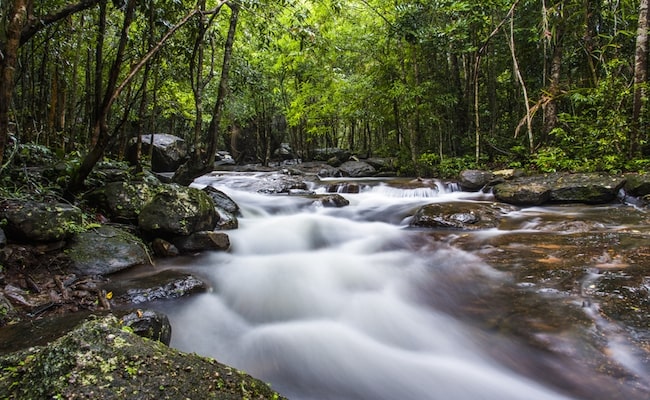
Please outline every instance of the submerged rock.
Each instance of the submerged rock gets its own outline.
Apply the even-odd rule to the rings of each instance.
[[[59,398],[126,399],[220,399],[224,400],[249,398],[254,399],[282,399],[280,395],[272,391],[268,385],[244,373],[210,359],[172,349],[161,343],[143,338],[130,332],[113,315],[86,321],[69,333],[46,346],[32,348],[0,357],[0,393],[8,398],[35,399]]]
[[[349,201],[339,194],[326,194],[324,195],[314,195],[310,197],[315,199],[314,204],[319,204],[325,207],[332,207],[337,208],[344,207],[350,204]]]
[[[182,253],[190,253],[204,251],[227,251],[230,247],[230,243],[229,236],[223,232],[207,231],[200,231],[187,236],[183,236],[172,239],[172,241],[176,248]]]

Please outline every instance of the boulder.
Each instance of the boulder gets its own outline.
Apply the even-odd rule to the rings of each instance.
[[[188,149],[184,140],[176,136],[168,134],[154,134],[152,135],[141,135],[142,145],[142,154],[148,154],[150,150],[152,155],[151,162],[151,167],[153,172],[174,172],[188,159]],[[135,162],[136,144],[136,139],[132,139],[127,154],[128,159],[133,163]]]
[[[600,173],[569,174],[565,173],[556,173],[527,177],[520,177],[494,186],[493,192],[496,199],[507,203],[521,205],[540,205],[546,203],[572,203],[603,204],[608,203],[616,199],[619,190],[625,183],[624,177]]]
[[[155,238],[151,244],[152,249],[155,254],[160,257],[174,257],[180,254],[180,251],[170,242],[160,238]]]
[[[459,175],[459,184],[463,190],[468,191],[478,191],[488,185],[496,177],[492,172],[479,170],[463,170]]]
[[[175,299],[206,291],[208,286],[205,282],[190,274],[173,270],[165,270],[153,274],[125,279],[116,280],[108,283],[104,286],[104,291],[113,293],[111,302],[115,304],[139,304],[151,301]]]
[[[215,210],[215,206],[211,197],[203,191],[195,188],[184,187],[176,185],[168,185],[165,189],[157,194],[141,211],[138,217],[138,225],[145,233],[155,236],[165,238],[177,236],[186,236],[198,231],[212,230],[216,227],[218,220],[218,215]]]
[[[240,210],[239,205],[232,200],[227,194],[211,186],[206,186],[203,190],[211,197],[215,205],[215,208],[218,214],[219,218],[217,225],[217,228],[221,230],[234,229],[238,229],[238,221],[237,217],[240,215]]]
[[[350,151],[338,148],[320,148],[314,150],[312,155],[312,159],[316,161],[327,161],[332,158],[336,158],[339,162],[343,162],[349,159],[351,155]]]
[[[149,264],[150,260],[144,244],[140,239],[128,232],[113,226],[105,225],[77,234],[66,251],[72,262],[71,271],[79,275],[107,275],[136,265]]]
[[[254,399],[283,399],[280,395],[272,391],[268,385],[242,372],[211,359],[192,354],[186,354],[155,341],[143,338],[131,332],[114,316],[110,315],[105,317],[87,320],[65,335],[45,346],[34,347],[0,357],[0,392],[5,398],[38,399],[52,398],[133,399],[183,399],[187,398],[200,399],[216,398],[226,400],[249,398]]]
[[[363,177],[372,176],[376,174],[376,169],[369,164],[365,162],[359,161],[346,161],[337,168],[342,176],[351,177]]]
[[[230,245],[229,236],[223,232],[207,231],[202,231],[200,232],[196,232],[188,236],[183,236],[172,239],[174,246],[182,253],[191,253],[203,251],[225,251],[229,249]]]
[[[650,194],[650,174],[626,174],[626,181],[624,186],[625,192],[629,195],[636,197],[641,197],[646,196]]]
[[[65,203],[40,203],[32,201],[8,200],[0,203],[0,220],[5,220],[6,224],[4,228],[5,232],[10,239],[21,241],[54,242],[68,239],[76,230],[80,229],[82,222],[82,213],[79,208]]]
[[[349,201],[339,194],[326,194],[324,195],[316,195],[310,196],[315,199],[313,204],[319,204],[325,207],[331,207],[338,208],[343,207],[349,205]]]
[[[525,206],[540,205],[548,202],[550,198],[550,188],[546,185],[533,182],[527,183],[523,180],[519,182],[509,182],[498,184],[493,188],[493,193],[496,199],[506,203]]]
[[[462,230],[479,230],[493,228],[497,227],[503,214],[508,211],[514,210],[515,208],[496,203],[480,203],[451,202],[447,203],[434,203],[423,206],[419,208],[410,223],[410,227],[433,228],[446,228]]]
[[[140,212],[148,202],[152,200],[161,186],[158,184],[153,185],[146,182],[111,182],[94,190],[85,196],[86,200],[94,205],[113,221],[124,222],[137,221]]]
[[[148,310],[137,310],[119,315],[121,323],[125,326],[130,327],[133,332],[139,336],[160,342],[166,345],[170,345],[172,334],[172,328],[168,317],[164,314],[156,311]]]

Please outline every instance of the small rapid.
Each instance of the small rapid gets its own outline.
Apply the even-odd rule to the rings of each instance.
[[[517,371],[517,360],[534,367],[549,364],[535,360],[540,351],[500,336],[464,318],[459,318],[468,296],[475,300],[512,284],[510,276],[491,267],[475,255],[434,240],[421,231],[406,229],[409,217],[419,206],[436,201],[474,201],[478,195],[449,190],[440,185],[423,188],[400,188],[379,182],[363,187],[357,194],[342,193],[351,204],[342,208],[326,208],[306,197],[262,194],[249,190],[256,177],[235,175],[201,178],[199,185],[209,184],[227,193],[242,207],[239,230],[229,231],[231,252],[197,255],[190,268],[212,285],[212,291],[163,307],[174,327],[172,347],[213,357],[270,383],[274,389],[293,400],[388,399],[569,399],[570,382],[556,386]],[[317,193],[324,193],[324,185],[311,188]],[[500,362],[499,357],[508,358],[510,362]]]

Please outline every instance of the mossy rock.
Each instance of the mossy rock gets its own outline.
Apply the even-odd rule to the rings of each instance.
[[[235,369],[219,363],[215,360],[174,350],[159,342],[140,337],[121,325],[117,318],[111,315],[101,318],[88,320],[64,336],[45,346],[32,348],[0,357],[0,392],[6,398],[25,399],[70,398],[115,399],[262,399],[283,399],[280,395],[270,389],[267,384]]]
[[[81,229],[82,219],[82,211],[78,208],[65,203],[41,203],[33,201],[7,200],[0,204],[0,220],[4,219],[6,223],[4,229],[9,239],[19,241],[53,242],[67,239],[76,231]]]
[[[108,216],[111,220],[119,222],[126,221],[137,221],[138,215],[147,203],[151,201],[162,186],[159,184],[154,184],[143,182],[111,182],[90,192],[85,198],[91,203]]]
[[[213,201],[209,195],[199,189],[167,184],[164,191],[158,193],[141,211],[138,218],[138,225],[144,232],[157,237],[167,238],[177,236],[186,236],[199,231],[214,230],[219,218]]]

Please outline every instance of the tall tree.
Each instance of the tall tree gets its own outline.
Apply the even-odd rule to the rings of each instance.
[[[648,77],[648,0],[641,0],[639,6],[634,65],[634,87],[633,104],[632,127],[628,150],[630,159],[638,152],[639,146],[639,138],[642,125],[641,117],[643,106],[646,100],[646,89]]]

